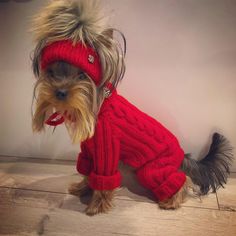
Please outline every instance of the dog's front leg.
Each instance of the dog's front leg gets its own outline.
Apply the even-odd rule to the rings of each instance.
[[[86,177],[84,177],[82,181],[78,183],[73,183],[69,186],[68,191],[71,194],[77,196],[81,196],[87,194],[92,191],[90,187],[88,185],[88,178]]]
[[[86,214],[91,216],[100,213],[107,213],[113,206],[112,200],[114,196],[114,190],[104,190],[102,191],[94,190],[93,195],[91,201],[86,209]]]

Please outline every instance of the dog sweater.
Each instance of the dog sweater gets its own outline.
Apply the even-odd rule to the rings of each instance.
[[[118,92],[114,89],[110,97],[105,99],[98,115],[95,132],[93,137],[81,143],[81,151],[78,157],[77,166],[78,172],[89,177],[89,185],[92,189],[99,190],[110,190],[119,187],[121,183],[121,175],[118,169],[118,164],[119,160],[135,168],[138,180],[145,187],[153,191],[158,200],[164,200],[173,196],[183,185],[186,179],[185,174],[178,170],[184,158],[184,153],[175,136],[156,120],[141,111],[121,96],[116,93]]]
[[[81,152],[78,157],[77,168],[80,173],[89,176],[89,184],[91,188],[99,190],[109,190],[120,186],[121,180],[121,176],[118,167],[119,160],[135,168],[139,182],[144,186],[152,190],[158,199],[161,200],[169,198],[177,192],[185,182],[185,177],[184,173],[178,171],[180,165],[184,157],[184,153],[178,143],[177,139],[165,128],[158,122],[139,110],[118,94],[114,89],[112,95],[104,101],[100,110],[97,120],[94,136],[81,144]],[[98,54],[88,45],[85,47],[80,41],[75,44],[70,40],[62,40],[50,44],[43,48],[41,59],[41,69],[44,70],[52,63],[58,60],[62,60],[79,67],[89,75],[98,86],[101,81],[102,72]],[[46,123],[55,126],[64,122],[64,114],[60,114],[54,113]]]

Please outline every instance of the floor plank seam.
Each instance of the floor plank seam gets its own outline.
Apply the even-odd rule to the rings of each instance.
[[[76,161],[77,160],[72,160],[58,159],[54,158],[56,159],[46,158],[34,157],[16,156],[0,155],[0,163],[8,162],[7,160],[5,161],[6,160],[1,161],[1,158],[9,158],[9,162],[13,162],[15,157],[16,160],[15,161],[19,162],[23,162],[36,163],[34,162],[41,164],[60,164],[71,165],[75,165]]]
[[[4,205],[1,201],[0,203],[0,207],[10,207],[14,206],[15,207],[20,207],[32,209],[43,209],[48,211],[49,212],[56,209],[57,208],[59,207],[53,207],[49,208],[48,206],[37,206],[33,205],[35,206],[28,205],[24,203],[20,203],[12,201],[13,202],[4,203]]]
[[[225,211],[232,212],[236,213],[236,209],[235,208],[231,206],[227,206],[223,205],[224,206],[220,206],[220,211]]]
[[[117,235],[130,236],[138,236],[140,235],[134,234],[127,234],[123,233],[109,232],[105,232],[103,233],[108,233],[113,235]]]
[[[15,190],[30,191],[39,192],[43,193],[58,194],[65,195],[69,193],[62,192],[50,191],[44,190],[30,189],[22,188],[12,187],[4,186],[0,186],[0,189],[11,189]]]
[[[219,210],[221,210],[219,202],[219,197],[218,199],[217,190],[215,193],[218,207]]]

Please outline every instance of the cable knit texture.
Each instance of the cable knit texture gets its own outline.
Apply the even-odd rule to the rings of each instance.
[[[100,85],[99,84],[101,80],[101,69],[100,60],[98,55],[95,51],[94,49],[87,45],[85,47],[79,40],[74,46],[71,40],[63,40],[61,41],[54,42],[44,47],[44,48],[41,55],[41,69],[43,70],[49,65],[56,61],[60,61],[60,60],[68,62],[84,71],[92,78],[96,85]]]
[[[111,96],[105,100],[99,113],[95,133],[93,137],[85,141],[81,145],[81,152],[78,158],[77,169],[81,174],[89,176],[89,184],[91,188],[98,190],[109,190],[120,186],[121,178],[118,168],[118,164],[119,160],[135,168],[138,180],[145,187],[153,191],[158,200],[162,201],[171,197],[181,188],[186,180],[186,175],[178,170],[184,158],[184,153],[179,144],[175,136],[171,133],[157,121],[138,109],[121,96],[114,90]]]

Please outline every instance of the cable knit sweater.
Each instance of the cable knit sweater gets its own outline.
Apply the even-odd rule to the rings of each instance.
[[[121,178],[118,168],[119,159],[136,169],[137,178],[142,185],[151,190],[160,201],[172,197],[181,187],[185,181],[185,177],[184,173],[178,171],[180,165],[183,159],[184,154],[175,137],[165,128],[158,122],[139,110],[122,97],[114,90],[109,98],[106,98],[102,106],[98,117],[94,136],[81,144],[81,152],[78,159],[77,168],[80,173],[89,176],[89,184],[91,188],[99,190],[109,190],[120,186]],[[74,45],[71,40],[61,40],[50,44],[44,47],[41,56],[41,69],[44,70],[52,63],[60,59],[80,68],[88,74],[97,86],[101,82],[102,72],[99,56],[96,51],[88,45],[86,47],[79,41]],[[55,113],[45,123],[55,126],[64,122],[64,114]]]
[[[119,160],[135,168],[139,182],[145,187],[153,191],[156,196],[159,200],[164,200],[171,197],[179,190],[186,180],[185,173],[178,171],[184,157],[184,153],[179,144],[175,136],[171,133],[157,121],[138,109],[121,96],[114,90],[109,98],[106,98],[99,112],[95,133],[93,137],[81,143],[81,152],[78,157],[77,166],[78,172],[89,177],[89,184],[92,189],[101,190],[110,190],[120,186],[121,182],[121,176],[118,167]]]

